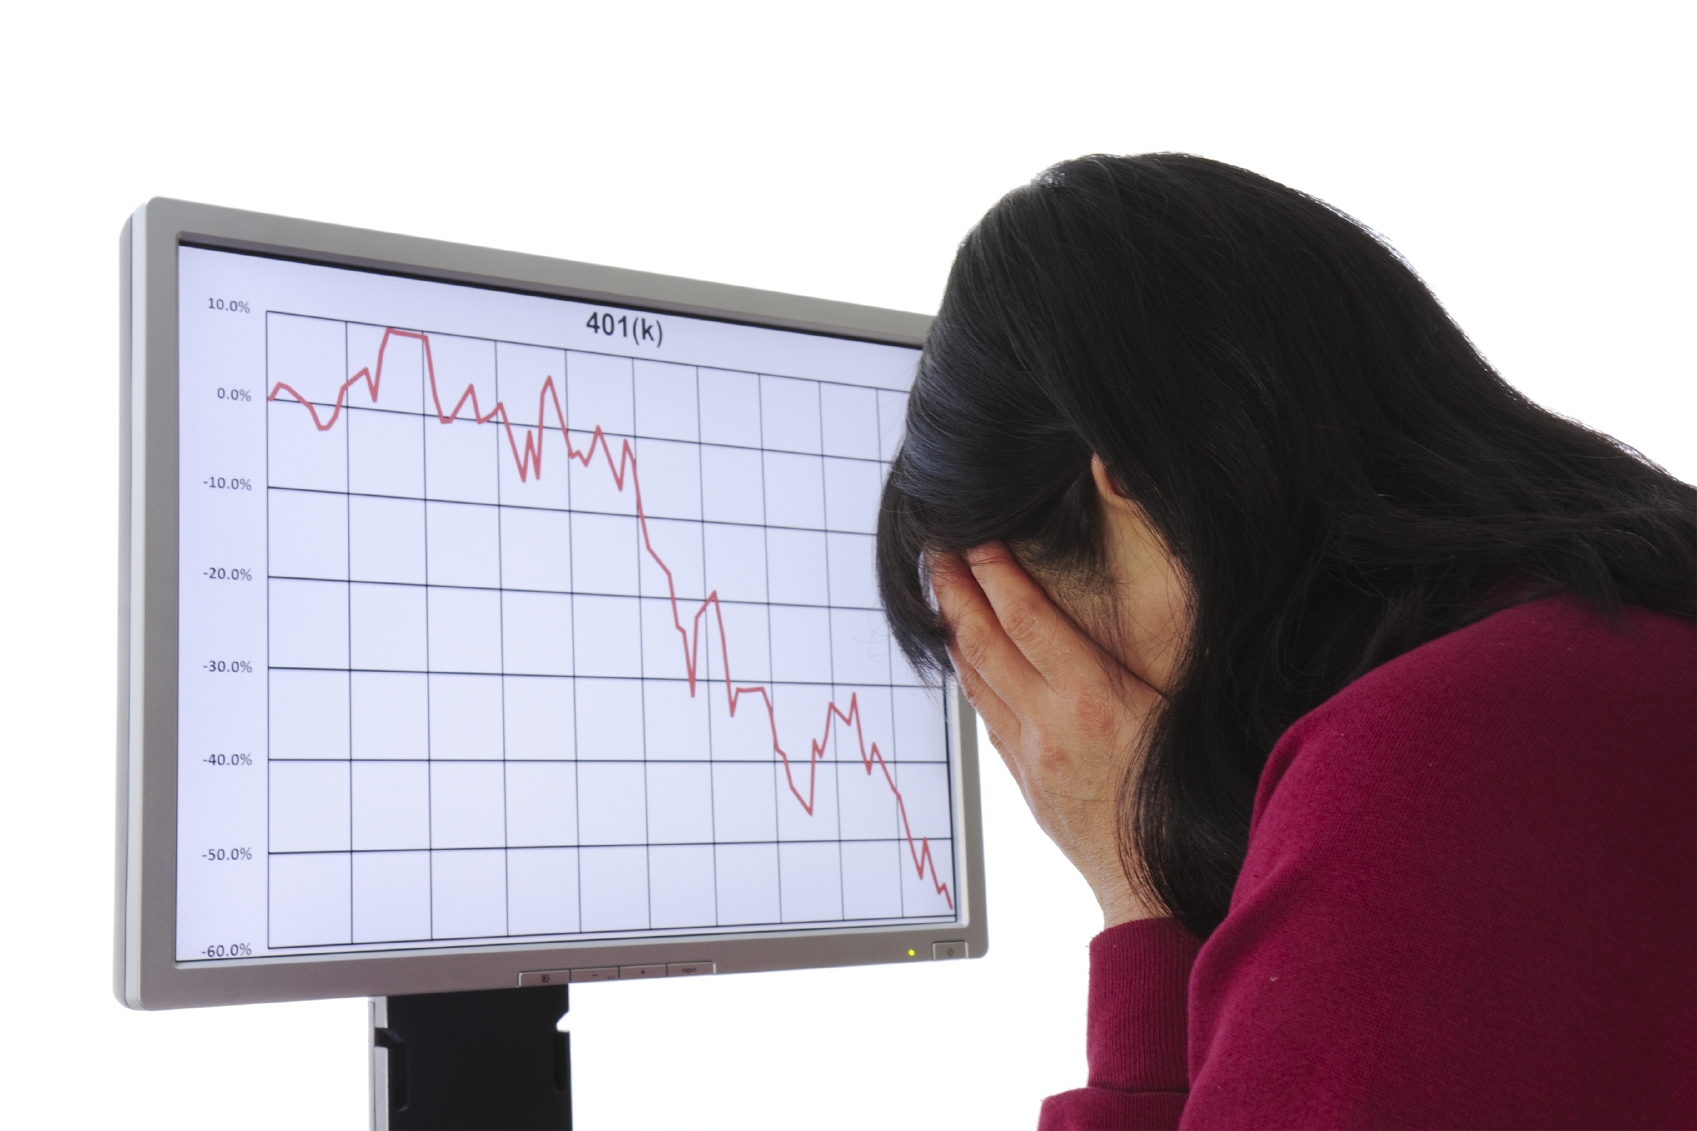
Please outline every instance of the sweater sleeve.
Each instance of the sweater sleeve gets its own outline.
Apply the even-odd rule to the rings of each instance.
[[[1187,986],[1199,943],[1172,919],[1150,919],[1126,923],[1102,932],[1091,942],[1087,1037],[1088,1086],[1047,1098],[1038,1123],[1041,1131],[1070,1131],[1091,1128],[1152,1129],[1177,1128],[1188,1088],[1186,1062],[1186,1018]]]

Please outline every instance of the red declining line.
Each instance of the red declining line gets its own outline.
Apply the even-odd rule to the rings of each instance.
[[[599,448],[618,490],[631,487],[645,551],[666,576],[674,625],[680,638],[691,697],[697,690],[702,622],[711,608],[719,630],[728,710],[734,718],[743,696],[758,697],[769,719],[773,749],[782,761],[789,790],[810,817],[814,812],[817,768],[836,723],[854,728],[865,772],[870,776],[876,764],[894,796],[916,873],[922,879],[929,870],[935,889],[953,910],[952,893],[939,877],[925,837],[916,848],[901,794],[875,741],[869,745],[864,737],[856,695],[852,692],[846,712],[833,701],[827,705],[821,738],[810,741],[807,794],[798,790],[790,757],[780,744],[771,695],[764,685],[736,686],[731,679],[720,601],[715,589],[701,602],[685,628],[671,571],[650,542],[634,451],[629,440],[623,440],[617,460],[601,427],[597,424],[585,451],[573,448],[552,375],[545,379],[539,397],[538,424],[534,433],[524,424],[522,452],[503,402],[497,401],[487,413],[481,410],[474,385],[468,384],[451,411],[444,411],[437,386],[428,334],[386,328],[379,347],[375,372],[367,366],[341,384],[328,419],[321,419],[315,406],[291,386],[280,381],[268,392],[268,402],[286,393],[307,409],[318,431],[329,431],[340,417],[348,390],[363,380],[372,403],[378,401],[386,348],[393,337],[413,339],[422,343],[435,415],[442,425],[454,423],[470,403],[470,418],[479,424],[497,420],[504,429],[521,481],[541,477],[546,413],[550,403],[569,458],[588,468]]]

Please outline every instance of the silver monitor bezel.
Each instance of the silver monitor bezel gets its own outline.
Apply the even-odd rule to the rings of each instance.
[[[178,511],[178,248],[184,244],[448,282],[914,347],[920,346],[931,320],[923,315],[288,218],[156,197],[134,212],[121,234],[119,643],[115,948],[114,993],[124,1005],[140,1009],[516,987],[521,971],[712,962],[720,974],[930,960],[935,942],[957,942],[974,959],[988,950],[975,718],[955,686],[945,694],[954,778],[959,923],[629,940],[505,945],[180,963],[175,958],[176,906]]]

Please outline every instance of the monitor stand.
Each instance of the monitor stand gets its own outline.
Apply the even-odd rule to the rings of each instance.
[[[568,987],[563,986],[390,996],[371,999],[372,1039],[370,1058],[373,1131],[532,1131],[571,1131],[570,1036],[556,1028],[568,1008]]]

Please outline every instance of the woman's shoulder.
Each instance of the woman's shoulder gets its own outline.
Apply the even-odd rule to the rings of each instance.
[[[1690,1118],[1694,1054],[1691,988],[1697,979],[1697,693],[1697,631],[1687,622],[1628,609],[1611,621],[1568,599],[1514,607],[1428,644],[1370,672],[1294,725],[1275,748],[1257,796],[1248,850],[1225,921],[1203,946],[1192,980],[1192,1061],[1211,1064],[1192,1088],[1229,1091],[1233,1075],[1257,1065],[1299,1085],[1281,1100],[1337,1126],[1659,1126]],[[1234,1108],[1220,1125],[1266,1125]],[[1346,1096],[1332,1085],[1339,1079],[1360,1085]]]
[[[1628,771],[1647,762],[1697,762],[1697,624],[1631,607],[1606,616],[1574,596],[1518,604],[1410,651],[1363,675],[1292,726],[1277,744],[1260,782],[1256,819],[1294,771],[1306,778],[1305,787],[1362,785],[1409,777],[1432,784],[1447,778],[1479,788],[1525,786],[1533,779]]]

